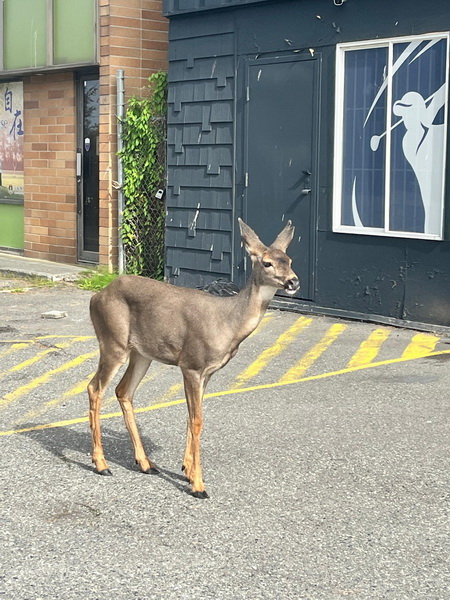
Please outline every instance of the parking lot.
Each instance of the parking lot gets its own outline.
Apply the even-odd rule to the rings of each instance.
[[[180,471],[184,445],[186,407],[179,369],[153,363],[136,395],[136,407],[144,444],[162,474],[146,477],[135,468],[131,447],[111,385],[102,409],[105,452],[114,477],[98,477],[91,466],[86,385],[96,368],[97,346],[88,316],[89,293],[67,285],[0,294],[0,381],[2,510],[0,515],[3,559],[0,574],[0,598],[162,598],[304,598],[309,600],[338,598],[445,599],[449,593],[449,506],[448,403],[450,347],[446,336],[371,324],[270,310],[257,330],[242,346],[236,358],[212,378],[206,394],[202,458],[209,501],[192,499]],[[54,321],[40,318],[46,310],[63,310],[68,316]]]

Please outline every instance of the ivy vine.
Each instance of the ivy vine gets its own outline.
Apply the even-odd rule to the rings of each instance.
[[[123,190],[125,196],[122,217],[121,237],[125,255],[126,273],[144,275],[159,279],[163,279],[164,265],[164,231],[165,211],[164,200],[157,191],[165,189],[166,165],[167,73],[158,71],[149,78],[149,87],[152,93],[147,97],[132,97],[128,102],[126,113],[122,123],[122,134],[123,148],[119,153],[123,166],[124,181]]]

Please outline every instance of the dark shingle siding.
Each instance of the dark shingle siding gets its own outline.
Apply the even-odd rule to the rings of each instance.
[[[234,151],[233,128],[235,59],[234,54],[234,34],[218,32],[216,35],[200,36],[173,40],[170,45],[169,59],[168,128],[168,182],[166,232],[166,274],[169,280],[178,284],[199,287],[208,283],[219,277],[231,278],[231,264],[233,187],[233,157]]]
[[[167,219],[168,224],[173,213],[175,215],[175,209],[184,207],[197,209],[199,203],[201,210],[200,215],[210,215],[214,214],[210,209],[215,209],[219,208],[231,214],[232,202],[232,197],[228,189],[213,189],[183,187],[183,193],[176,196],[169,193],[166,203],[170,218]]]
[[[196,208],[180,208],[179,207],[171,209],[171,218],[167,225],[173,228],[190,228],[196,216],[196,221],[197,229],[209,231],[231,232],[232,228],[232,218],[231,211],[213,210],[197,212]]]
[[[224,254],[223,259],[215,261],[215,268],[213,272],[211,269],[211,252],[207,251],[191,250],[183,248],[168,248],[167,255],[168,262],[173,265],[177,265],[171,269],[178,268],[180,271],[184,269],[192,270],[192,265],[196,264],[196,271],[204,272],[199,274],[199,280],[207,274],[211,275],[208,281],[212,281],[218,277],[228,275],[231,269],[231,254]],[[181,274],[176,277],[180,277],[179,283],[184,284]],[[199,284],[193,282],[196,288]]]
[[[220,78],[234,76],[234,63],[233,56],[228,55],[222,56],[215,53],[218,49],[215,43],[213,52],[214,60],[211,60],[211,56],[202,58],[198,57],[193,60],[186,59],[186,53],[179,58],[173,58],[171,68],[169,75],[169,80],[171,83],[181,81],[196,79],[217,79],[220,72]],[[224,45],[229,46],[227,39]],[[230,52],[227,46],[226,55]]]

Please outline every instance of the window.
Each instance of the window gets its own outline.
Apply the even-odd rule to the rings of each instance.
[[[442,239],[443,227],[444,185],[448,92],[448,57],[449,39],[447,34],[433,34],[424,36],[364,43],[340,44],[337,49],[334,199],[333,230],[338,232],[432,239]]]
[[[64,65],[74,65],[95,64],[97,60],[97,0],[1,0],[0,5],[0,71],[15,72],[46,69]]]

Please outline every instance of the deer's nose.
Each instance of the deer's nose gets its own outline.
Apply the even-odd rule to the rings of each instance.
[[[285,290],[289,291],[290,292],[295,292],[299,289],[300,285],[299,279],[296,277],[294,277],[290,279],[285,283]]]

